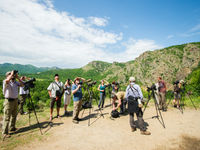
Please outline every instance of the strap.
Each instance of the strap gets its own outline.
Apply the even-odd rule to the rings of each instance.
[[[54,83],[58,86],[61,91],[61,88],[56,82],[52,82]]]
[[[133,86],[131,87],[130,85],[129,90],[130,88],[134,94],[134,91],[132,90],[134,89],[135,90],[136,90],[139,96],[140,96],[140,95],[137,89],[133,87]],[[134,88],[133,89],[132,88],[132,87]]]

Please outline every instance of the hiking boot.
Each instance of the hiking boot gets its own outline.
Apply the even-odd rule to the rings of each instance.
[[[78,118],[77,117],[77,121],[82,121],[82,119]]]
[[[13,132],[17,130],[17,128],[14,128],[10,129],[11,132]]]
[[[67,116],[68,114],[68,112],[66,110],[64,113],[64,116]]]
[[[136,131],[136,128],[131,128],[131,131],[134,132]]]
[[[150,135],[152,134],[148,131],[141,131],[141,134],[144,135]]]
[[[76,124],[80,123],[79,122],[78,120],[73,119],[72,122]]]

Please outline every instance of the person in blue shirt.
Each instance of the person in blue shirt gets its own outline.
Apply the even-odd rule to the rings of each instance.
[[[143,117],[143,113],[141,107],[139,107],[138,99],[142,100],[143,99],[143,95],[141,89],[139,85],[135,84],[135,79],[134,77],[130,77],[129,80],[130,84],[128,85],[126,89],[126,93],[125,97],[128,101],[128,109],[130,120],[130,124],[132,132],[136,131],[136,124],[134,120],[134,113],[136,114],[138,122],[139,127],[141,131],[141,134],[145,135],[149,135],[152,134],[148,131],[145,130],[147,130],[145,125],[144,122]]]
[[[81,84],[80,80],[82,80],[83,83],[85,80],[84,78],[77,77],[76,79],[75,77],[74,84],[72,86],[73,102],[74,107],[73,112],[73,123],[77,123],[76,124],[80,121],[82,120],[78,117],[79,115],[79,114],[82,104],[82,91],[81,86],[80,82]]]
[[[106,89],[108,82],[103,80],[101,80],[101,84],[99,85],[98,89],[100,92],[100,98],[98,106],[98,108],[103,108],[104,107],[104,103],[106,95]],[[107,84],[104,84],[105,81]]]

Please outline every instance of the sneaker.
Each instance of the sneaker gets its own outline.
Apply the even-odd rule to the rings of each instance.
[[[134,132],[136,131],[136,128],[131,128],[131,131]]]
[[[61,116],[59,115],[57,115],[56,118],[61,118]]]
[[[18,128],[13,128],[9,130],[13,132],[16,131],[17,129]]]
[[[144,135],[150,135],[152,134],[148,131],[141,131],[141,134]]]
[[[77,121],[82,121],[82,119],[78,118],[77,117]]]
[[[73,119],[72,122],[76,124],[80,123],[78,121],[78,120]]]

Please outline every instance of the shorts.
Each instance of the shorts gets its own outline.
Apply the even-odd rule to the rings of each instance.
[[[56,101],[56,98],[51,98],[50,108],[53,109],[54,107],[54,103],[56,102],[57,106],[57,108],[60,108],[61,106],[61,99],[59,99]]]
[[[71,101],[71,95],[65,94],[64,95],[64,105],[69,105]]]

